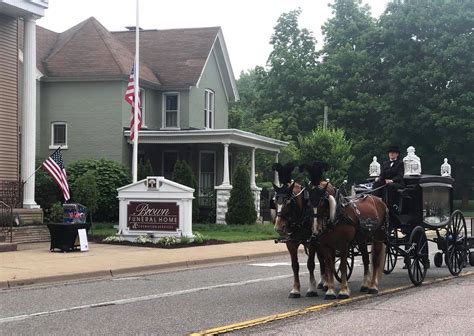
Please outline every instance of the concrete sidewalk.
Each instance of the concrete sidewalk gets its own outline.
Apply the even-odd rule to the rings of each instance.
[[[84,252],[77,251],[65,253],[49,251],[49,243],[36,244],[27,249],[11,252],[0,253],[0,289],[10,288],[36,284],[96,278],[108,278],[127,274],[150,273],[166,270],[191,268],[201,265],[223,262],[248,260],[253,258],[280,255],[288,253],[285,244],[276,244],[272,241],[255,241],[238,243],[170,249],[137,247],[90,243],[90,251]]]

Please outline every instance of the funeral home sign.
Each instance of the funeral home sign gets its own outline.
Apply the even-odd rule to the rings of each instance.
[[[192,237],[192,211],[193,189],[158,176],[159,177],[148,177],[145,179],[118,189],[118,196],[120,203],[119,233],[125,240],[134,241],[139,235],[146,235],[155,239],[167,236],[186,237]]]

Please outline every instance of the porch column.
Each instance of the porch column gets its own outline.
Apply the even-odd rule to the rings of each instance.
[[[250,186],[251,188],[255,188],[256,187],[255,176],[255,153],[256,149],[254,148],[252,148],[251,163],[251,169],[250,182]]]
[[[228,151],[229,143],[224,143],[224,162],[223,175],[223,179],[222,186],[230,186],[230,180],[229,175],[230,177],[229,170],[229,153]]]
[[[229,165],[229,154],[228,150],[229,146],[229,143],[223,143],[224,147],[224,158],[223,177],[223,181],[221,185],[215,187],[217,199],[216,200],[216,224],[225,224],[225,216],[227,212],[228,208],[227,204],[230,197],[230,193],[232,189],[230,182]]]
[[[22,181],[26,181],[23,191],[23,208],[39,208],[35,201],[35,178],[34,174],[35,168],[36,146],[36,52],[36,23],[34,17],[24,18],[24,35],[23,86],[23,106],[22,129],[21,134],[22,138],[21,159],[21,173]]]
[[[276,171],[274,171],[274,184],[278,186],[280,185],[279,181],[278,172]],[[275,163],[278,163],[279,155],[278,151],[275,156]]]

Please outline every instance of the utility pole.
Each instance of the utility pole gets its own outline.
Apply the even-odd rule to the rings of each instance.
[[[327,129],[328,119],[328,106],[324,106],[324,114],[323,125],[323,129],[325,130]]]

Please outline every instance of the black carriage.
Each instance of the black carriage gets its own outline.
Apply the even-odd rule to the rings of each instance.
[[[388,235],[385,260],[384,273],[388,274],[392,272],[399,258],[403,258],[411,281],[416,286],[421,285],[426,275],[427,270],[430,266],[428,247],[428,241],[435,242],[439,251],[435,254],[434,263],[439,268],[444,261],[451,274],[455,276],[459,274],[469,259],[470,264],[474,264],[474,252],[469,252],[469,247],[473,246],[473,238],[468,236],[465,218],[461,211],[453,209],[453,186],[454,178],[429,175],[404,177],[405,188],[398,191],[400,196],[398,204],[389,209],[389,215]],[[352,272],[355,256],[359,255],[355,246],[351,251],[347,261],[349,278]],[[370,183],[356,186],[355,193],[370,193]],[[340,279],[340,274],[336,274],[336,278]],[[335,267],[337,272],[340,267]]]

